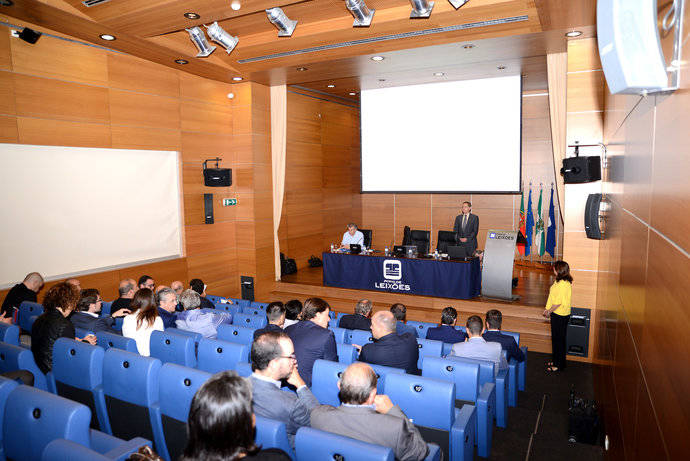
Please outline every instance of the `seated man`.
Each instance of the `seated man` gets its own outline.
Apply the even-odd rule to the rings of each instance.
[[[201,279],[192,279],[190,282],[190,288],[196,292],[200,295],[200,307],[204,309],[215,309],[215,305],[210,301],[206,297],[206,286]]]
[[[286,310],[284,304],[280,301],[269,303],[266,308],[267,324],[263,329],[257,329],[254,333],[254,340],[263,333],[271,331],[282,332],[286,316]]]
[[[390,311],[394,316],[397,322],[396,327],[396,334],[401,335],[407,333],[411,334],[416,338],[419,336],[415,328],[406,324],[406,306],[401,303],[396,303],[391,306]]]
[[[138,289],[147,288],[153,291],[155,290],[155,281],[151,276],[145,275],[143,275],[139,278],[138,283]]]
[[[290,326],[299,322],[303,308],[302,304],[298,299],[294,299],[285,303],[286,315],[286,319],[284,325],[284,329]]]
[[[372,318],[371,330],[374,342],[362,346],[359,357],[359,361],[405,369],[406,373],[419,374],[417,366],[419,351],[415,337],[408,333],[401,335],[395,334],[396,322],[392,313],[385,311],[378,311]]]
[[[180,298],[184,311],[177,314],[177,318],[175,324],[177,328],[202,334],[206,338],[216,338],[218,325],[225,323],[231,323],[232,319],[230,313],[219,311],[209,312],[200,310],[201,299],[198,293],[190,289],[186,289],[182,294]]]
[[[467,339],[467,335],[463,332],[454,328],[457,321],[457,312],[454,308],[449,306],[442,310],[441,325],[438,327],[427,329],[426,339],[442,341],[446,343],[452,343],[463,342]]]
[[[330,307],[327,302],[319,298],[310,298],[305,301],[302,313],[302,320],[296,324],[290,326],[284,330],[289,336],[294,346],[300,374],[309,387],[311,386],[313,365],[317,358],[332,361],[338,361],[337,348],[334,333],[328,329]]]
[[[131,312],[127,309],[120,309],[107,317],[99,317],[102,306],[102,299],[97,289],[86,289],[81,291],[81,296],[76,309],[69,318],[75,328],[79,328],[94,333],[101,331],[118,334],[112,327],[115,322],[115,318],[123,317]]]
[[[290,444],[294,447],[294,440],[297,430],[303,426],[309,426],[311,410],[320,404],[307,386],[298,371],[293,345],[287,334],[281,331],[270,331],[262,334],[254,340],[251,349],[251,360],[253,373],[250,378],[253,389],[253,395],[252,399],[255,413],[264,417],[280,421],[286,424],[286,430]],[[285,380],[296,388],[296,393],[281,390],[281,380]]]
[[[5,298],[2,305],[1,312],[3,317],[7,316],[9,318],[13,316],[15,311],[19,309],[20,304],[25,301],[33,302],[37,302],[37,294],[43,286],[44,282],[43,278],[38,272],[33,272],[26,275],[22,283],[16,284],[10,289]]]
[[[341,328],[363,330],[368,332],[371,328],[371,322],[370,317],[372,309],[372,304],[370,300],[366,299],[362,299],[356,304],[353,315],[345,315],[341,318],[338,326]]]
[[[475,315],[468,318],[466,326],[469,337],[466,342],[454,344],[450,354],[449,358],[455,356],[494,362],[496,365],[494,369],[496,375],[500,369],[506,369],[508,365],[501,353],[501,346],[497,343],[485,341],[482,337],[483,327],[483,323],[480,317]]]
[[[121,309],[128,309],[136,291],[137,291],[137,285],[135,279],[125,279],[120,281],[118,289],[119,294],[119,298],[112,302],[111,307],[111,312],[117,311]]]
[[[158,306],[157,311],[159,316],[162,320],[165,329],[170,328],[174,328],[177,317],[176,312],[176,307],[178,303],[177,296],[173,288],[164,287],[159,290],[157,294]]]
[[[517,344],[513,336],[502,334],[500,331],[502,323],[502,312],[493,308],[486,313],[486,325],[487,329],[482,336],[486,341],[493,342],[497,342],[501,344],[502,349],[506,351],[507,355],[507,361],[514,357],[519,363],[525,360],[524,354]]]
[[[337,408],[327,405],[316,407],[311,414],[311,426],[317,429],[360,440],[365,442],[389,447],[393,450],[396,460],[405,461],[421,461],[428,455],[428,448],[419,431],[398,406],[393,404],[387,395],[377,395],[377,379],[376,374],[371,367],[363,363],[354,363],[344,371],[338,383],[341,405]]]
[[[349,249],[351,244],[356,244],[363,245],[364,241],[364,237],[362,232],[358,231],[356,224],[352,223],[348,223],[346,232],[343,235],[341,243],[341,248],[345,248]]]

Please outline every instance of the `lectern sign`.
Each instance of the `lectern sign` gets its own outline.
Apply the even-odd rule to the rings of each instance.
[[[402,263],[400,260],[392,259],[387,259],[382,262],[383,272],[383,277],[385,280],[374,282],[374,289],[381,289],[389,291],[410,291],[410,285],[402,282],[403,276],[402,267]]]
[[[481,294],[486,297],[512,300],[512,277],[513,271],[514,253],[517,237],[517,231],[511,231],[489,230],[487,235],[483,260]]]

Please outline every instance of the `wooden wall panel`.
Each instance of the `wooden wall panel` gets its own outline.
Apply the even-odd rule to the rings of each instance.
[[[0,71],[0,113],[13,115],[16,114],[13,77],[11,72]]]
[[[0,142],[9,143],[18,143],[18,137],[17,120],[15,116],[10,116],[0,115]]]
[[[9,30],[5,32],[0,34],[0,69],[7,70],[12,70],[12,62],[10,40],[10,35]]]
[[[202,132],[228,134],[233,134],[232,111],[231,106],[227,105],[211,104],[205,104],[197,101],[187,100],[181,101],[181,127],[183,131]]]
[[[106,124],[69,121],[26,117],[17,117],[17,123],[20,143],[25,144],[66,146],[85,147],[100,147],[107,148],[112,147],[110,126]]]
[[[107,67],[109,86],[113,88],[176,98],[180,97],[180,80],[176,72],[171,72],[169,68],[164,66],[123,54],[112,54],[107,55],[108,63]]]
[[[159,150],[180,151],[181,139],[180,131],[177,129],[164,129],[135,126],[124,126],[112,125],[110,131],[111,131],[112,143],[112,148],[131,149]]]
[[[109,98],[111,123],[114,125],[133,126],[170,129],[179,129],[180,123],[180,104],[177,99],[113,89],[109,90]]]

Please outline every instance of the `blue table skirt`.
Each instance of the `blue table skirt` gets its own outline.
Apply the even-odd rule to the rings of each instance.
[[[478,257],[468,262],[446,261],[439,261],[431,259],[412,259],[377,256],[368,256],[323,252],[323,285],[345,288],[382,291],[388,292],[460,299],[469,299],[479,295],[481,288],[481,272]]]

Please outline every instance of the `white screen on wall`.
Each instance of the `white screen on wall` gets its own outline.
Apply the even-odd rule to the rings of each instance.
[[[0,250],[2,257],[0,268],[0,286],[8,286],[22,280],[27,273],[36,271],[49,279],[61,278],[67,275],[92,272],[129,265],[181,256],[181,224],[178,152],[160,151],[0,144],[0,214],[2,221],[0,228]]]
[[[445,82],[367,90],[361,91],[361,160],[362,192],[437,192],[516,193],[520,191],[521,171],[521,77],[516,75],[498,78]]]

